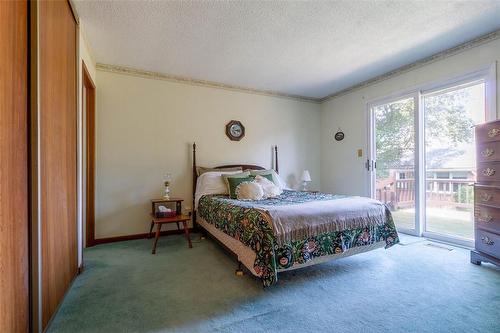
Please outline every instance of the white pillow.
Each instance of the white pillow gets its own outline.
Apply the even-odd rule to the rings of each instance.
[[[235,190],[236,194],[238,200],[259,200],[263,199],[264,195],[264,192],[262,186],[255,182],[243,182],[238,185]]]
[[[255,178],[255,182],[261,186],[263,190],[264,194],[264,198],[270,198],[279,196],[283,191],[281,188],[276,185],[271,181],[264,177],[259,175],[258,174]]]
[[[228,189],[222,177],[223,174],[234,174],[241,173],[241,171],[228,171],[222,172],[206,172],[202,174],[198,177],[197,182],[195,194],[195,209],[197,209],[199,199],[204,195],[215,194],[228,194]]]
[[[281,190],[285,189],[289,189],[289,188],[286,183],[273,168],[268,170],[244,170],[246,171],[250,171],[252,175],[258,175],[263,172],[267,174],[270,173],[272,174],[273,181],[275,185],[279,187]]]

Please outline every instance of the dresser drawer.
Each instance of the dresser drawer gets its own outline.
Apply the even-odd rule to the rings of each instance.
[[[498,258],[500,257],[500,236],[496,234],[486,231],[480,229],[476,229],[476,235],[475,246],[476,250],[480,251]]]
[[[484,143],[477,146],[477,162],[482,163],[480,162],[500,161],[500,141],[498,141],[494,142]]]
[[[488,187],[483,186],[479,185],[476,184],[474,188],[475,202],[477,204],[483,204],[500,207],[500,188]]]
[[[476,136],[475,140],[479,145],[486,142],[499,141],[500,141],[500,122],[494,122],[482,125],[476,127]]]
[[[477,176],[477,181],[480,182],[499,182],[500,180],[500,162],[488,162],[484,163],[478,163]]]
[[[475,223],[476,227],[481,228],[485,230],[500,234],[500,208],[489,207],[476,204],[474,211]]]

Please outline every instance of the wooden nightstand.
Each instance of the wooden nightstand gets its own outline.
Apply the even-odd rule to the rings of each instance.
[[[152,207],[152,211],[150,215],[152,219],[149,234],[149,238],[151,237],[154,226],[156,223],[156,233],[154,243],[153,242],[152,254],[156,254],[156,247],[161,231],[162,224],[177,223],[177,229],[180,230],[179,223],[182,223],[189,248],[192,248],[192,244],[190,238],[188,226],[187,222],[191,219],[189,216],[182,214],[181,206],[183,199],[178,199],[174,198],[166,199],[163,198],[159,199],[151,199]],[[156,212],[156,205],[163,203],[175,203],[176,207],[176,211],[174,216],[166,217],[157,217]]]

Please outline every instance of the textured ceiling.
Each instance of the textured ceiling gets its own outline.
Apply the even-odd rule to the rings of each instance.
[[[500,28],[500,1],[384,1],[367,0],[363,1],[317,1],[313,2],[249,1],[74,1],[91,48],[97,62],[116,65],[256,89],[268,90],[297,95],[320,98]]]

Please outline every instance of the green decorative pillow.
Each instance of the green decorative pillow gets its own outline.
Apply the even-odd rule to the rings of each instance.
[[[273,178],[273,177],[272,173],[268,173],[270,174],[261,174],[260,176],[264,177],[265,178],[274,183]],[[251,173],[249,177],[253,178],[254,180],[257,175],[253,175]]]
[[[237,199],[237,189],[239,185],[243,183],[254,182],[254,178],[250,177],[243,177],[237,178],[233,177],[231,178],[227,178],[229,193],[229,195],[231,199]]]
[[[228,179],[231,178],[245,178],[250,177],[250,172],[246,171],[244,172],[233,174],[223,174],[222,177],[228,189],[228,193],[229,191],[229,186]]]

